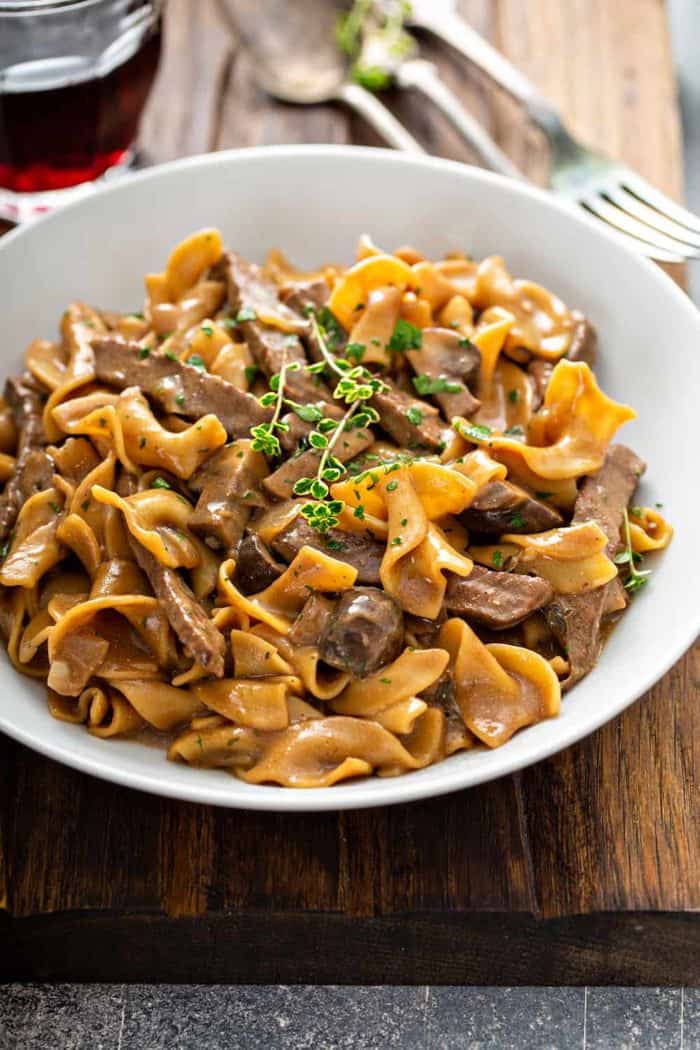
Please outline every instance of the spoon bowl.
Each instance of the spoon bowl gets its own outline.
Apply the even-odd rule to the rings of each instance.
[[[284,0],[219,0],[221,11],[233,33],[252,58],[252,72],[259,86],[274,98],[287,103],[309,105],[340,101],[356,110],[388,144],[398,149],[416,153],[424,152],[420,145],[377,97],[351,81],[347,63],[336,44],[336,23],[345,6],[340,0],[296,0],[291,4]]]

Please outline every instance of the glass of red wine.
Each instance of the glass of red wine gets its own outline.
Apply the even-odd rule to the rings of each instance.
[[[156,74],[161,50],[161,20],[163,0],[0,0],[0,217],[14,223],[27,222],[125,171],[131,162],[139,121]]]

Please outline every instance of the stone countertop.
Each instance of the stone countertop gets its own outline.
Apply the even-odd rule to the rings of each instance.
[[[514,988],[283,986],[110,985],[6,985],[0,992],[0,1050],[177,1050],[351,1050],[384,1050],[393,1046],[406,1050],[487,1050],[574,1050],[700,1050],[700,990],[674,988]]]

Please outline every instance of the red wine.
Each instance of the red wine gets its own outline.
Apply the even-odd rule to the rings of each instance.
[[[160,26],[154,28],[136,52],[104,74],[85,78],[67,74],[60,76],[60,60],[43,78],[41,69],[32,71],[36,89],[22,90],[22,79],[17,78],[18,89],[0,91],[0,186],[19,193],[57,190],[92,180],[125,159],[135,139],[141,114],[155,78],[161,50]],[[12,77],[6,77],[8,84],[13,87]]]

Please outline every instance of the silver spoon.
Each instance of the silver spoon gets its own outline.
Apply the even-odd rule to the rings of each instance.
[[[253,0],[219,0],[219,6],[226,22],[252,57],[254,77],[261,88],[280,101],[308,105],[339,100],[359,113],[388,144],[398,149],[415,153],[426,153],[423,148],[375,95],[349,79],[347,66],[335,43],[335,24],[343,5],[339,0]]]

